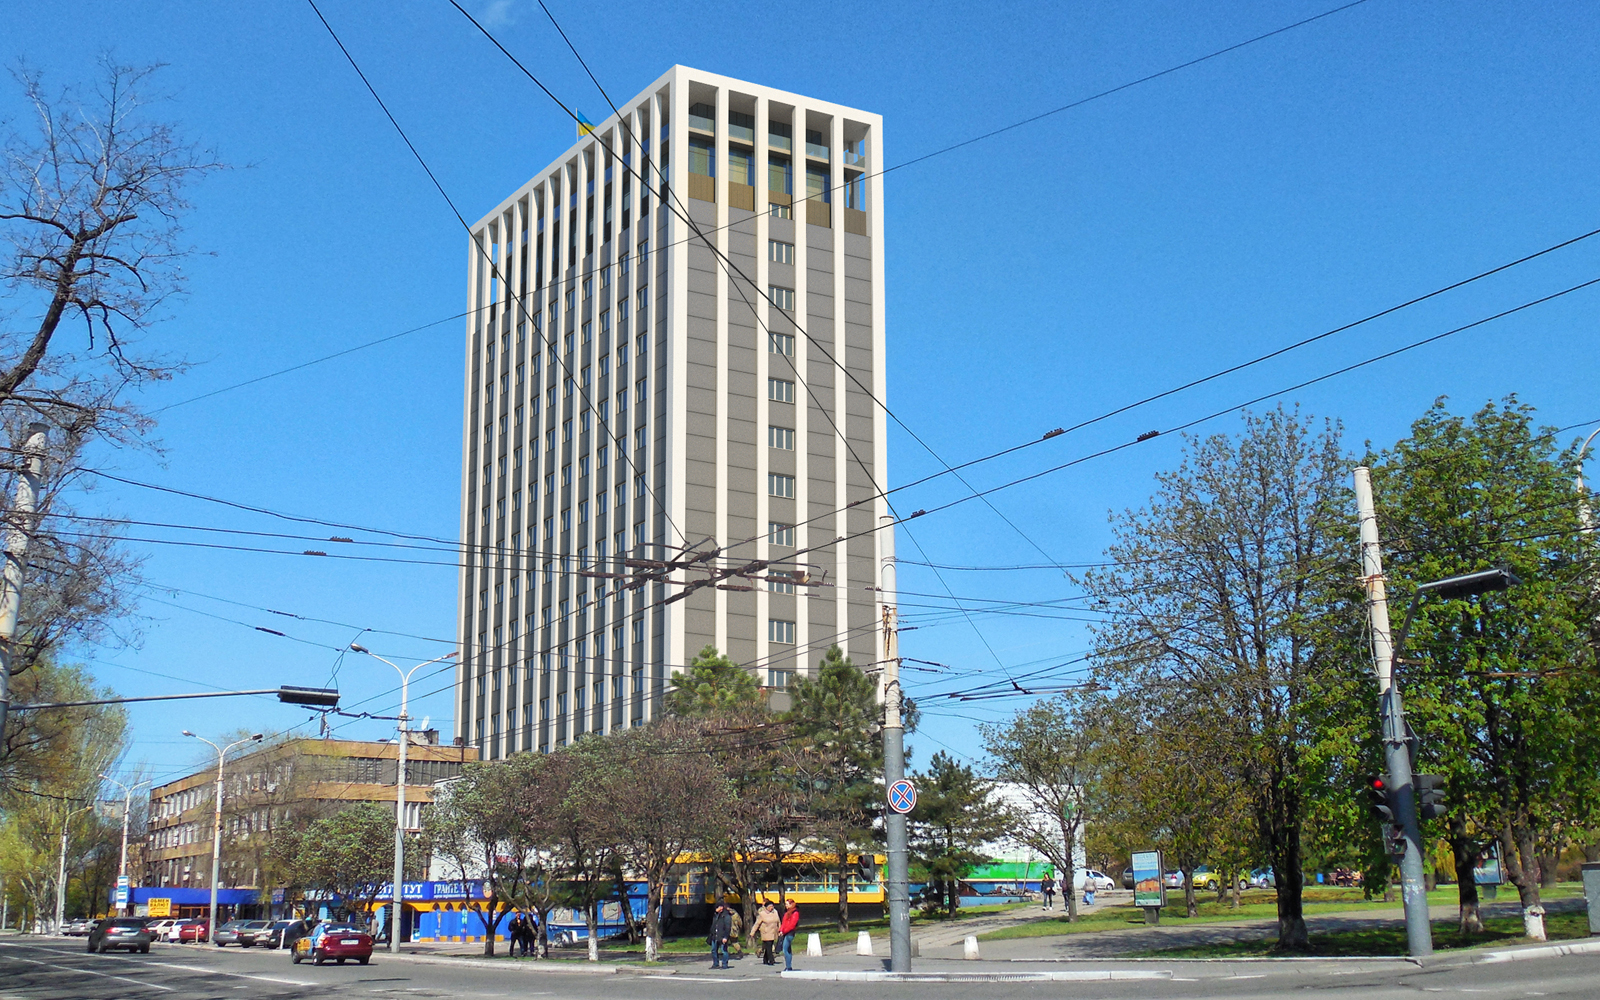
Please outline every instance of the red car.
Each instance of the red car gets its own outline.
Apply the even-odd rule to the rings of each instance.
[[[319,966],[329,959],[341,964],[352,958],[364,966],[369,963],[373,950],[373,938],[363,929],[355,926],[325,922],[317,925],[312,933],[294,941],[291,958],[294,965],[308,959]]]
[[[203,943],[209,941],[208,926],[206,920],[194,920],[181,923],[173,931],[172,939],[180,943]]]

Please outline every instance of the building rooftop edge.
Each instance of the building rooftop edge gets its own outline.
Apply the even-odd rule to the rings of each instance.
[[[879,128],[883,122],[880,114],[766,85],[680,64],[675,64],[642,89],[618,104],[619,108],[626,108],[658,90],[676,75],[693,76],[700,82],[735,89],[739,86],[758,88],[770,99],[802,101],[810,108],[838,116],[857,117],[866,124]],[[525,188],[554,165],[575,155],[588,140],[587,136],[575,141],[518,185],[512,193],[470,225],[471,232],[476,232],[502,214],[520,198]],[[602,132],[616,124],[618,115],[610,112],[604,119],[593,124],[594,132]]]

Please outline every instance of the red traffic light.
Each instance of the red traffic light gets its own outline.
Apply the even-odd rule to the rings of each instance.
[[[1384,790],[1386,786],[1384,780],[1381,778],[1373,778],[1371,781],[1371,787],[1375,790],[1379,791]]]

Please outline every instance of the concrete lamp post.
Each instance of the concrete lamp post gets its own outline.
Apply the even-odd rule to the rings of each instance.
[[[182,735],[201,740],[217,750],[217,773],[214,792],[215,808],[214,812],[213,853],[211,874],[207,940],[214,941],[216,932],[216,917],[220,860],[220,845],[223,790],[223,772],[227,753],[236,747],[249,743],[262,741],[265,735],[258,733],[223,747],[188,730],[183,730]]]
[[[407,767],[409,732],[407,728],[409,683],[413,674],[423,667],[456,657],[458,652],[453,651],[412,667],[409,671],[356,643],[351,643],[349,648],[354,652],[365,654],[381,661],[395,669],[401,680],[401,698],[400,711],[397,719],[398,753],[394,862],[392,880],[392,905],[389,950],[397,954],[400,948],[403,889],[406,771]]]

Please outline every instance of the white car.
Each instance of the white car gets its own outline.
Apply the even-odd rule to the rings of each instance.
[[[1108,891],[1115,888],[1115,881],[1098,870],[1086,869],[1076,869],[1074,875],[1074,890],[1080,892],[1087,889],[1095,891]]]
[[[175,927],[178,922],[176,919],[162,919],[150,923],[149,928],[152,940],[167,942],[171,939],[167,936]]]

